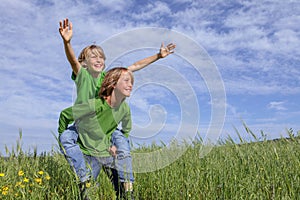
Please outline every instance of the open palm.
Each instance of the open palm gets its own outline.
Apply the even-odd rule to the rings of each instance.
[[[59,22],[60,25],[59,30],[61,36],[65,42],[69,42],[71,40],[73,32],[72,28],[72,24],[68,19],[64,19],[64,20]]]

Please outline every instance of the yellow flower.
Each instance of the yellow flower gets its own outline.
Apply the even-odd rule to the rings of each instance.
[[[6,175],[4,173],[0,173],[0,177],[2,177]]]
[[[42,182],[42,179],[40,178],[35,178],[35,181],[39,184],[43,183]]]
[[[3,186],[2,189],[2,191],[8,191],[9,187],[8,189],[8,186]]]
[[[86,185],[87,188],[91,187],[91,183],[89,182],[87,182]]]
[[[19,176],[23,176],[24,174],[25,173],[21,170],[19,170],[18,174]]]
[[[23,182],[17,182],[15,186],[16,187],[20,186],[22,183]]]
[[[38,174],[43,175],[44,172],[43,171],[39,171]]]
[[[7,195],[8,193],[8,188],[9,190],[8,186],[3,186],[2,189],[2,195]]]
[[[24,178],[23,181],[27,183],[29,182],[29,179],[28,178]]]
[[[48,175],[44,178],[46,178],[46,180],[50,180],[52,178]]]

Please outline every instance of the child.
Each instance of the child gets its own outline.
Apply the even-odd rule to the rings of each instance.
[[[75,105],[70,109],[63,110],[60,115],[58,132],[61,133],[66,129],[68,124],[74,120],[76,121],[76,126],[78,133],[78,144],[83,154],[85,159],[89,164],[91,166],[93,178],[96,180],[100,172],[102,166],[109,167],[113,167],[113,157],[110,155],[109,150],[111,143],[111,137],[113,133],[117,128],[117,127],[121,122],[122,128],[122,132],[125,134],[129,134],[131,127],[131,118],[130,109],[127,103],[124,101],[126,97],[129,97],[132,90],[133,81],[133,76],[131,71],[125,68],[114,68],[108,71],[105,77],[99,94],[99,98],[90,99],[85,103]],[[81,199],[88,199],[85,193],[85,188],[82,188]]]
[[[68,19],[64,19],[60,24],[59,32],[63,39],[65,51],[68,60],[71,65],[73,71],[72,78],[75,82],[77,89],[77,98],[74,104],[84,103],[95,96],[98,92],[105,74],[103,71],[105,67],[105,55],[101,47],[94,45],[88,46],[82,50],[77,60],[71,45],[71,40],[73,33],[72,24]],[[81,182],[85,182],[89,179],[88,170],[83,156],[77,143],[76,143],[78,136],[75,125],[73,125],[59,135],[59,139],[67,159],[69,163],[74,169]],[[131,163],[130,148],[128,139],[128,135],[125,135],[117,129],[112,136],[112,142],[115,146],[110,147],[112,155],[116,156],[118,166],[124,166],[125,163],[127,167],[125,172],[129,172],[129,176],[127,173],[123,173],[123,170],[119,171],[120,181],[124,183],[123,187],[127,190],[132,190],[132,184],[134,180],[132,174]],[[162,44],[159,53],[139,61],[128,67],[129,70],[134,71],[141,69],[161,58],[165,57],[172,53],[175,46],[174,44],[170,44],[166,47]],[[115,185],[116,192],[118,190]],[[116,155],[116,148],[118,149]]]

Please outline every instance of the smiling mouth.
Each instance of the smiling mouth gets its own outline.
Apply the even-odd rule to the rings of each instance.
[[[102,68],[103,65],[93,65],[97,68]]]

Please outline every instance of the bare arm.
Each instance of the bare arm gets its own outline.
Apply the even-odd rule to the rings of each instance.
[[[71,39],[73,34],[72,25],[72,24],[67,18],[62,21],[59,22],[60,27],[59,28],[59,32],[63,40],[65,52],[67,58],[72,68],[72,69],[76,76],[77,75],[80,69],[81,65],[78,61],[76,57],[73,49],[71,43]]]
[[[162,43],[160,48],[160,52],[152,56],[148,57],[136,62],[127,68],[133,72],[141,69],[158,60],[161,58],[164,58],[169,55],[175,52],[173,50],[175,49],[176,45],[172,43],[169,44],[165,47],[163,43]]]

